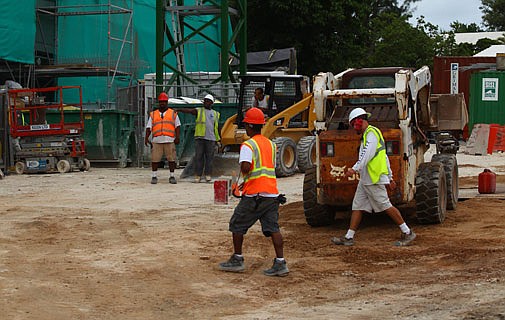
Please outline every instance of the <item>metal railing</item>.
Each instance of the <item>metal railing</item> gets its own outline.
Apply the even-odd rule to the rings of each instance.
[[[136,154],[135,159],[132,159],[132,164],[139,167],[143,167],[150,162],[150,150],[144,146],[145,130],[145,126],[147,122],[149,112],[153,110],[157,104],[156,93],[163,91],[167,92],[170,98],[169,103],[170,107],[178,106],[182,107],[186,104],[193,107],[196,103],[190,101],[201,101],[206,94],[212,94],[216,100],[215,104],[223,103],[226,104],[238,104],[239,83],[208,83],[192,85],[159,85],[140,83],[138,85],[117,89],[116,110],[135,112],[136,114],[134,118],[135,125],[136,145]]]

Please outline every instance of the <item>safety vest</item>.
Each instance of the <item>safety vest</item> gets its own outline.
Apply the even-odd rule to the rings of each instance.
[[[205,137],[206,127],[206,123],[205,108],[197,108],[197,114],[195,128],[195,132],[194,136],[197,137]],[[216,140],[217,141],[221,140],[220,139],[218,128],[220,113],[214,110],[212,110],[214,114],[214,132]]]
[[[388,175],[389,173],[387,165],[385,143],[381,131],[377,128],[369,124],[363,135],[363,146],[367,145],[366,144],[366,139],[367,135],[370,131],[374,133],[377,138],[378,142],[374,157],[368,162],[367,167],[368,172],[370,176],[371,180],[374,184],[378,182],[382,174]]]
[[[275,171],[276,155],[276,145],[270,140],[262,135],[258,134],[253,137],[242,144],[243,147],[248,147],[253,151],[252,169],[248,175],[244,179],[243,195],[253,195],[261,193],[278,194]]]
[[[161,112],[158,110],[151,112],[150,115],[152,122],[152,131],[153,137],[162,136],[166,136],[175,137],[175,123],[177,115],[178,114],[169,108],[165,112],[163,118],[161,116]]]

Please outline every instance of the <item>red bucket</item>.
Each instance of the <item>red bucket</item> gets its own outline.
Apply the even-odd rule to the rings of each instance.
[[[228,204],[229,195],[230,191],[230,181],[228,180],[217,180],[215,181],[214,182],[214,203],[217,204]]]

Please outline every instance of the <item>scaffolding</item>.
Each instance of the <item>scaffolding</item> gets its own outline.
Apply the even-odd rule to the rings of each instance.
[[[56,5],[63,2],[56,0],[39,0],[36,7],[37,19],[37,29],[36,62],[29,74],[33,74],[30,85],[43,87],[58,78],[65,77],[105,77],[107,85],[107,95],[106,102],[107,108],[111,107],[115,92],[113,85],[117,77],[129,78],[129,86],[136,75],[136,69],[133,44],[133,0],[105,0],[101,3],[73,5]],[[67,48],[62,48],[60,33],[64,31],[68,36],[73,30],[59,30],[60,20],[85,16],[106,17],[106,28],[97,31],[97,36],[106,37],[107,47],[105,56],[95,56],[65,57],[61,54],[62,50],[71,51]],[[118,23],[118,17],[127,23]],[[95,26],[98,30],[101,25]],[[46,80],[44,84],[39,82]]]
[[[235,0],[236,8],[229,7],[229,0],[204,0],[194,1],[194,5],[185,5],[185,0],[156,0],[156,62],[157,84],[161,85],[165,83],[163,76],[167,72],[173,74],[169,80],[168,85],[175,83],[182,86],[198,83],[188,75],[186,66],[185,47],[198,36],[207,43],[220,49],[220,68],[221,76],[214,82],[235,82],[230,66],[230,58],[237,58],[240,62],[240,73],[245,75],[247,63],[247,39],[246,32],[247,0]],[[205,29],[214,26],[219,22],[220,34],[219,39],[214,39],[205,34]],[[206,16],[208,20],[197,27],[189,23],[185,19],[194,16]],[[230,35],[229,25],[230,21],[234,29]],[[236,42],[238,54],[233,51]],[[169,61],[170,56],[175,64]],[[167,12],[170,18],[167,20]],[[181,91],[179,95],[185,95]]]

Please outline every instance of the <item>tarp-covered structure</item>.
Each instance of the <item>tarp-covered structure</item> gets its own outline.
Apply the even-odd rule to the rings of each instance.
[[[89,108],[109,108],[104,103],[114,101],[116,89],[131,85],[146,74],[156,72],[156,0],[23,0],[21,5],[18,1],[4,2],[0,14],[0,58],[9,61],[35,65],[35,77],[46,79],[57,79],[52,85],[81,85],[83,89],[83,103]],[[196,71],[220,71],[220,48],[209,42],[204,37],[196,38],[185,46],[185,67],[187,72]],[[187,16],[184,21],[197,28],[212,18],[205,16]],[[207,28],[205,36],[211,39],[219,39],[221,34],[220,26],[217,22],[213,28]],[[167,21],[171,20],[170,13],[166,12]],[[195,5],[197,0],[184,3]],[[40,83],[51,83],[48,80]],[[108,10],[115,13],[109,15]]]
[[[35,6],[36,0],[23,0],[21,4],[15,1],[3,1],[0,13],[0,58],[8,61],[32,64],[34,63],[34,48],[36,29],[36,25]]]

